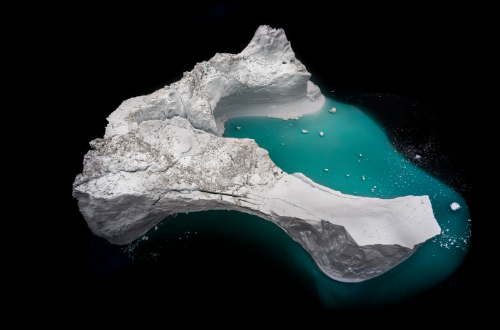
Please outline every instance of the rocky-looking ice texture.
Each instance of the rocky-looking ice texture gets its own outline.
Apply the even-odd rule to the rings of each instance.
[[[191,72],[186,72],[181,80],[151,94],[126,100],[108,118],[105,136],[90,142],[91,150],[85,155],[83,172],[77,175],[73,185],[73,196],[78,199],[79,208],[93,233],[115,244],[124,244],[134,241],[170,214],[209,210],[235,210],[259,216],[280,226],[311,255],[322,270],[333,279],[348,282],[362,281],[381,274],[403,261],[421,244],[442,231],[434,218],[429,196],[410,196],[391,199],[365,198],[343,194],[315,183],[300,173],[289,175],[276,166],[269,157],[268,152],[257,145],[253,139],[222,138],[224,118],[245,114],[258,115],[297,113],[301,114],[316,111],[323,105],[324,99],[318,88],[309,82],[310,74],[296,58],[283,31],[260,25],[249,45],[239,55],[217,54],[207,62],[198,63]]]

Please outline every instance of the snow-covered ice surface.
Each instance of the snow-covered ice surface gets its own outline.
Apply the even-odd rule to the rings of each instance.
[[[276,166],[267,152],[250,139],[222,138],[225,119],[240,116],[266,116],[289,119],[319,110],[325,102],[320,90],[309,81],[310,74],[296,58],[282,30],[260,25],[249,45],[239,54],[217,54],[207,62],[199,63],[179,81],[148,95],[132,98],[123,102],[109,117],[104,138],[90,141],[91,149],[85,156],[83,172],[77,175],[73,185],[73,196],[78,199],[80,211],[94,234],[120,246],[135,241],[166,217],[177,213],[210,210],[235,210],[259,216],[280,226],[312,256],[320,268],[331,278],[346,282],[358,282],[380,275],[405,260],[424,242],[440,233],[428,196],[409,196],[390,199],[368,198],[344,194],[315,183],[300,173],[289,175]]]

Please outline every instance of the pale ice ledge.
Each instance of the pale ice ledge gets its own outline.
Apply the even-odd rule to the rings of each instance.
[[[207,62],[199,63],[179,81],[146,96],[140,96],[124,101],[109,117],[104,138],[90,141],[91,150],[85,155],[82,174],[78,174],[73,184],[73,196],[78,199],[79,209],[93,233],[115,244],[130,243],[143,235],[167,216],[175,213],[211,210],[235,210],[259,216],[280,226],[311,255],[323,272],[334,279],[346,282],[358,282],[380,275],[405,260],[425,241],[440,233],[441,229],[435,220],[428,196],[409,196],[390,199],[367,198],[343,194],[315,183],[300,173],[286,174],[272,162],[267,151],[261,148],[251,139],[221,138],[225,119],[235,116],[289,114],[299,115],[316,111],[325,103],[318,87],[309,82],[310,74],[295,57],[283,30],[260,25],[249,45],[239,55],[217,54]]]

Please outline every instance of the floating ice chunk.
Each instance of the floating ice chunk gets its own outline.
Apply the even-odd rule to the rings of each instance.
[[[349,174],[345,175],[348,177],[349,177]]]
[[[365,180],[364,174],[362,177],[363,181]]]
[[[240,128],[242,127],[237,127],[238,130],[242,129]]]
[[[454,202],[451,204],[450,205],[451,210],[455,211],[461,208],[461,207],[458,203]]]
[[[336,113],[336,108],[331,108],[333,109],[329,110],[329,112],[334,113]]]
[[[302,130],[303,133],[308,133],[308,131],[306,130]]]
[[[325,134],[323,132],[319,132],[320,136],[323,136]]]
[[[358,155],[361,157],[362,157],[362,154]]]
[[[155,230],[159,229],[157,228],[159,227],[155,226]]]
[[[415,158],[415,159],[419,159],[422,157],[420,155],[416,155]]]
[[[375,189],[377,187],[375,186],[372,188]]]
[[[327,169],[325,169],[325,172],[329,172],[329,170]]]
[[[290,126],[292,125],[291,123]]]
[[[284,145],[284,143],[281,144]]]

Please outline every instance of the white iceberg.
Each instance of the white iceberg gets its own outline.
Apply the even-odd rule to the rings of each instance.
[[[90,141],[91,150],[84,157],[82,173],[75,177],[72,194],[78,201],[78,206],[92,233],[118,245],[133,242],[170,215],[209,210],[234,210],[255,215],[270,221],[281,227],[310,254],[322,271],[331,278],[345,282],[359,282],[382,274],[406,259],[424,242],[442,231],[433,215],[429,196],[409,196],[390,199],[368,198],[345,194],[317,184],[300,173],[288,174],[274,164],[267,151],[259,147],[253,139],[222,138],[226,118],[249,115],[262,116],[269,114],[269,104],[284,104],[282,112],[317,111],[325,102],[317,87],[309,81],[311,75],[295,56],[283,30],[260,25],[249,45],[239,54],[217,54],[210,60],[198,64],[180,80],[149,95],[128,99],[109,115],[104,137]]]
[[[450,207],[452,211],[455,211],[461,208],[461,207],[458,203],[454,202],[451,205],[450,203]]]
[[[306,130],[302,130],[302,133],[308,133],[308,131]]]
[[[323,132],[319,132],[320,136],[323,136],[325,134]]]
[[[331,108],[333,109],[329,110],[329,112],[334,113],[336,113],[336,108]]]

